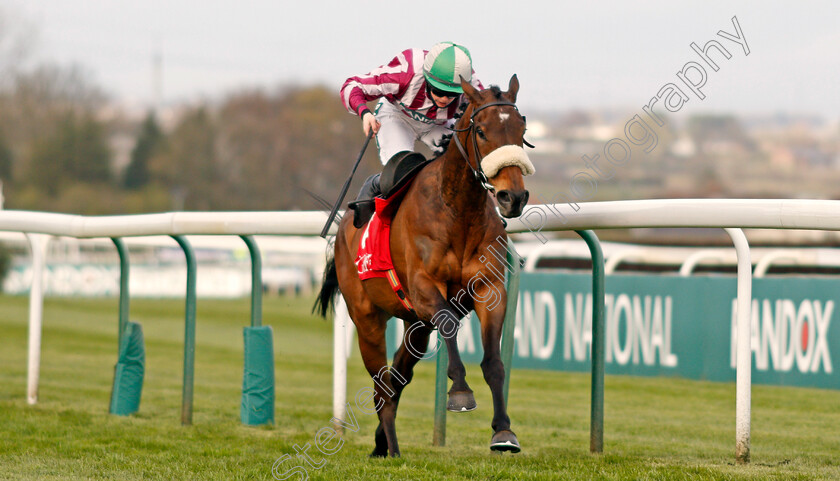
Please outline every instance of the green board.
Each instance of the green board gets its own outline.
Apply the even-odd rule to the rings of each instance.
[[[687,276],[611,275],[606,280],[606,373],[648,376],[670,376],[718,381],[735,381],[735,317],[736,279],[731,276]],[[833,376],[833,364],[840,354],[840,329],[830,329],[840,301],[840,280],[803,277],[754,279],[751,319],[753,371],[752,380],[758,384],[806,386],[840,389],[840,377]],[[591,276],[586,274],[556,273],[523,273],[517,307],[513,367],[521,368],[588,372],[590,367],[591,331]],[[480,363],[482,352],[478,322],[474,317],[462,324],[458,345],[465,362]],[[389,348],[392,353],[400,332],[393,321],[389,327]]]

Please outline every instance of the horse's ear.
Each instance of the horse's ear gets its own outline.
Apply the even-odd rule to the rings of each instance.
[[[515,103],[517,95],[519,88],[519,83],[516,73],[511,77],[507,94],[509,98],[510,102]]]
[[[476,105],[480,103],[480,98],[479,91],[470,84],[469,82],[465,81],[463,77],[461,77],[461,86],[463,90],[470,102]]]

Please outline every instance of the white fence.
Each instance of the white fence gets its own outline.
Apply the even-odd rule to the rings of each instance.
[[[52,236],[46,254],[47,269],[44,273],[44,292],[46,296],[89,297],[114,296],[120,294],[120,266],[113,242],[109,239],[86,239]],[[255,239],[262,256],[262,284],[265,292],[296,292],[309,293],[320,280],[324,265],[327,242],[319,237],[305,236],[264,236]],[[186,236],[194,250],[199,275],[197,279],[196,294],[198,298],[235,298],[247,296],[251,291],[251,273],[249,249],[238,236]],[[184,253],[173,238],[165,236],[144,236],[123,239],[126,247],[131,253],[132,262],[129,289],[132,298],[156,298],[181,297],[186,280]],[[27,295],[32,284],[33,270],[29,257],[25,252],[28,246],[27,237],[22,233],[0,232],[0,240],[15,253],[11,266],[3,282],[3,292],[14,295]]]
[[[641,266],[646,270],[651,267],[659,267],[664,273],[668,267],[682,276],[690,276],[700,267],[718,269],[725,267],[730,268],[737,266],[737,259],[734,251],[727,247],[671,247],[658,245],[650,246],[623,243],[601,242],[605,260],[605,274],[615,274],[621,266],[627,263],[634,264],[633,270]],[[840,249],[820,247],[799,248],[795,247],[760,247],[751,249],[751,257],[755,266],[753,273],[754,278],[764,277],[771,268],[794,268],[798,270],[816,270],[828,268],[836,269],[840,268]],[[563,239],[549,241],[544,244],[537,242],[535,247],[524,244],[527,250],[523,252],[522,243],[517,243],[517,248],[526,261],[523,271],[530,272],[535,271],[540,262],[547,259],[569,261],[589,260],[590,254],[583,240]]]
[[[840,201],[680,199],[561,204],[529,206],[521,218],[510,221],[508,231],[514,233],[530,232],[540,240],[545,232],[567,230],[666,227],[724,227],[735,243],[738,260],[738,343],[737,350],[736,455],[741,461],[749,458],[750,408],[750,362],[749,329],[752,268],[749,247],[740,228],[827,230],[840,230]],[[36,393],[40,349],[41,277],[38,272],[43,266],[44,234],[82,238],[163,235],[317,235],[327,218],[323,212],[243,212],[221,213],[171,213],[142,215],[90,217],[21,211],[0,211],[0,230],[30,233],[35,270],[30,305],[30,389],[34,378]],[[336,346],[341,345],[341,359],[346,345],[344,329],[336,333]]]

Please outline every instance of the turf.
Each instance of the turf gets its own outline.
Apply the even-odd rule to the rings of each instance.
[[[681,479],[698,480],[755,479],[840,479],[840,394],[836,391],[753,386],[752,464],[734,465],[735,385],[659,378],[606,377],[604,455],[589,455],[589,377],[583,374],[515,370],[511,379],[509,414],[524,451],[517,455],[499,455],[489,452],[491,402],[479,366],[467,365],[468,380],[475,390],[479,408],[472,413],[448,415],[446,447],[432,447],[434,364],[422,363],[403,397],[397,424],[402,459],[368,459],[377,418],[355,409],[358,431],[348,430],[329,444],[336,453],[326,456],[315,449],[317,431],[330,425],[332,406],[332,324],[309,314],[312,298],[266,298],[263,320],[274,328],[276,372],[276,426],[247,428],[239,422],[243,354],[242,327],[249,323],[249,300],[198,302],[193,426],[180,425],[183,348],[183,300],[132,300],[131,318],[143,324],[146,341],[146,376],[139,414],[127,417],[107,415],[114,364],[116,360],[117,300],[48,299],[45,305],[39,404],[30,407],[25,402],[28,299],[21,297],[0,297],[0,479],[17,480],[119,479],[212,480],[310,479],[479,480],[520,479]],[[348,366],[348,399],[371,383],[355,351]],[[308,444],[312,467],[294,454]]]

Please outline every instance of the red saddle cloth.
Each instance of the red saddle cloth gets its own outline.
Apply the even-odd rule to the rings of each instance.
[[[406,190],[410,183],[408,183],[387,199],[376,197],[375,202],[375,213],[365,227],[360,243],[355,263],[361,280],[379,277],[389,278],[389,271],[393,272],[394,268],[390,248],[390,232],[391,222],[394,216]]]

